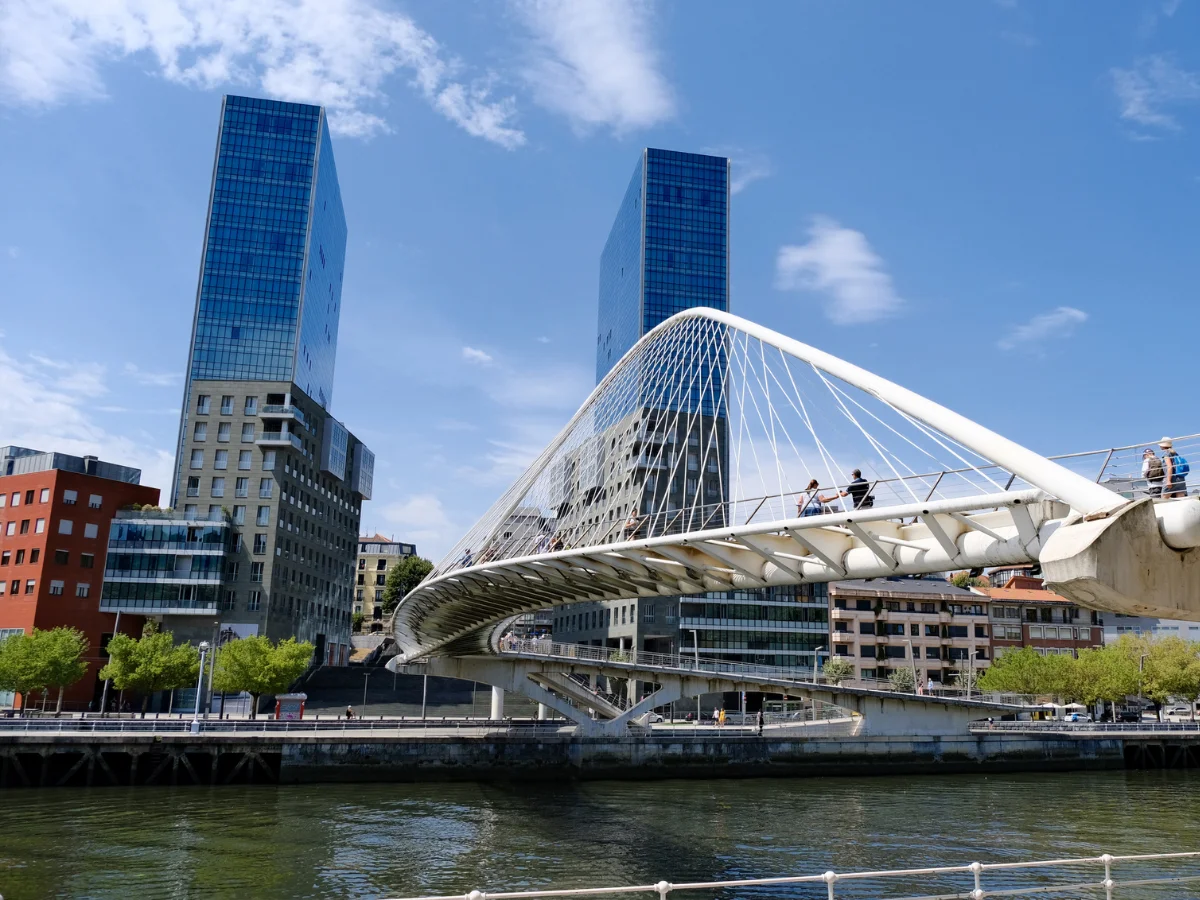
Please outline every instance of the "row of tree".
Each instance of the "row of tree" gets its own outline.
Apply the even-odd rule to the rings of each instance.
[[[86,675],[89,643],[81,632],[72,628],[57,628],[10,636],[0,644],[0,689],[21,694],[23,707],[28,706],[27,698],[36,692],[57,689],[56,713],[61,711],[63,691]],[[107,645],[109,659],[98,675],[119,690],[141,694],[143,716],[153,693],[195,686],[200,678],[200,653],[193,644],[176,644],[172,633],[160,631],[154,623],[147,624],[140,639],[117,633]],[[249,693],[253,699],[252,716],[256,713],[260,696],[283,692],[310,664],[314,645],[288,638],[273,644],[263,636],[250,636],[226,643],[208,657],[206,671],[210,665],[213,691],[224,693]]]
[[[1118,706],[1126,697],[1140,694],[1161,705],[1173,697],[1194,703],[1200,695],[1200,644],[1175,637],[1148,638],[1124,635],[1114,645],[1080,651],[1077,658],[1066,655],[1040,655],[1030,647],[1009,652],[995,660],[979,680],[981,690],[1053,697],[1093,705],[1099,701],[1109,701]]]

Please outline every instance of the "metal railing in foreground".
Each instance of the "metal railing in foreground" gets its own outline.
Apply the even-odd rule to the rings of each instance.
[[[715,891],[733,888],[791,885],[824,885],[823,893],[830,900],[867,897],[877,900],[980,900],[997,897],[1029,897],[1033,895],[1079,899],[1079,891],[1108,900],[1157,897],[1178,897],[1184,895],[1147,892],[1145,888],[1200,882],[1200,867],[1183,868],[1178,864],[1200,861],[1200,852],[1089,857],[1001,863],[972,863],[963,865],[876,871],[834,872],[803,876],[680,883],[661,881],[651,884],[609,887],[500,892],[474,890],[464,894],[415,896],[401,900],[528,900],[553,897],[586,897],[625,894],[656,894],[664,900],[673,892]],[[880,890],[912,891],[914,884],[919,891],[936,886],[937,893],[916,895],[880,894]]]

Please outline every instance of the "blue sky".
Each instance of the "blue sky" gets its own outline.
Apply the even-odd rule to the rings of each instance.
[[[363,529],[397,535],[436,557],[481,514],[573,412],[593,384],[598,256],[641,146],[717,152],[734,157],[732,310],[861,364],[1047,454],[1196,431],[1190,394],[1200,196],[1200,2],[1151,0],[1083,9],[1069,2],[794,3],[392,2],[385,0],[9,0],[0,7],[0,167],[7,174],[0,218],[0,442],[91,453],[146,469],[145,482],[168,487],[221,93],[225,91],[326,103],[335,126],[335,150],[350,233],[333,412],[377,451],[375,500],[364,508]]]

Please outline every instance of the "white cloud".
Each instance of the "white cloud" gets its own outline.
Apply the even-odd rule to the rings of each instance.
[[[548,109],[567,116],[578,131],[606,125],[618,134],[662,122],[674,115],[675,105],[672,89],[658,68],[658,55],[653,46],[650,9],[643,0],[514,0],[517,11],[534,35],[534,44],[524,74],[538,102]]]
[[[1153,55],[1139,60],[1129,69],[1112,68],[1111,73],[1115,93],[1120,106],[1120,117],[1137,125],[1174,131],[1181,129],[1174,116],[1164,111],[1164,107],[1183,104],[1200,100],[1200,74],[1180,68],[1169,56]]]
[[[7,256],[11,259],[16,259],[20,255],[20,251],[18,247],[14,245],[8,245],[6,249]]]
[[[702,148],[701,152],[712,155],[727,157],[731,160],[730,189],[731,194],[738,194],[752,183],[770,176],[774,174],[774,168],[766,155],[738,147],[720,146]]]
[[[110,434],[90,417],[93,398],[107,392],[103,367],[90,364],[70,364],[42,358],[33,359],[33,364],[20,364],[0,348],[0,422],[3,426],[2,443],[76,455],[95,455],[108,462],[140,468],[143,473],[141,484],[169,491],[173,467],[173,453],[152,447],[152,438],[147,435],[127,436]]]
[[[872,321],[896,314],[905,303],[896,293],[882,261],[861,232],[843,227],[831,218],[817,215],[808,231],[809,243],[781,247],[777,255],[776,288],[783,290],[810,290],[825,294],[825,313],[833,323],[847,325]]]
[[[387,523],[395,528],[399,539],[418,543],[418,553],[438,559],[458,537],[455,527],[447,514],[440,498],[431,492],[412,496],[383,506],[377,511]]]
[[[143,370],[133,363],[126,363],[124,369],[126,376],[141,385],[157,387],[169,387],[182,383],[182,376],[176,372],[151,372]]]
[[[593,386],[591,373],[585,369],[560,367],[536,371],[522,371],[508,370],[489,380],[484,386],[485,391],[496,402],[510,407],[575,411],[587,397]]]
[[[1035,316],[1028,322],[1013,327],[1007,335],[996,343],[1001,350],[1027,349],[1035,349],[1041,344],[1052,339],[1062,339],[1070,336],[1076,327],[1088,319],[1087,313],[1075,308],[1063,306],[1046,313]]]
[[[536,339],[538,343],[545,344],[549,344],[552,340],[548,337],[544,336],[540,336]]]
[[[468,346],[464,346],[461,352],[464,359],[470,362],[482,365],[489,365],[494,361],[492,356],[484,351]]]
[[[511,149],[525,143],[524,134],[512,124],[515,108],[512,98],[492,98],[488,80],[461,81],[462,64],[448,56],[436,40],[404,14],[380,8],[375,0],[196,0],[6,0],[0,6],[0,97],[12,104],[39,107],[73,98],[92,99],[106,96],[100,67],[109,60],[131,57],[156,63],[158,74],[172,82],[205,88],[244,86],[284,100],[325,104],[335,133],[364,138],[390,129],[379,109],[386,105],[385,82],[399,72],[410,76],[412,86],[435,110],[469,133]]]

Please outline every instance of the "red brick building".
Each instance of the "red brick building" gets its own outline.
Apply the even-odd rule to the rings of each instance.
[[[988,597],[993,656],[998,659],[1011,648],[1032,647],[1040,654],[1062,654],[1077,656],[1079,650],[1102,646],[1103,631],[1095,611],[1080,608],[1070,601],[1044,588],[1040,578],[1018,574],[1009,578],[1003,587],[979,587],[971,589]]]
[[[98,699],[102,647],[113,631],[116,615],[99,612],[110,523],[117,509],[133,504],[158,504],[160,490],[139,485],[141,471],[96,460],[6,446],[0,449],[0,638],[18,632],[69,626],[81,629],[90,644],[88,673],[64,694],[64,709],[86,709],[89,702]],[[138,635],[144,619],[123,615],[121,632]],[[4,696],[3,707],[12,700]]]

